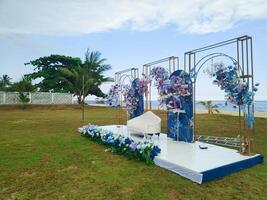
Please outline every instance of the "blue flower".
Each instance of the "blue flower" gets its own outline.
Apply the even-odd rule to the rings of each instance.
[[[152,159],[156,156],[161,152],[161,149],[157,146],[153,146],[151,153],[150,151],[150,156]]]
[[[109,135],[107,139],[108,144],[109,143],[112,143],[114,138],[113,137],[112,135]]]
[[[113,143],[115,147],[116,145],[117,147],[120,145],[120,141],[119,138],[116,138]]]
[[[127,137],[124,142],[126,145],[129,144],[127,145],[131,144],[132,140]]]
[[[112,133],[109,132],[109,133],[105,135],[103,139],[104,139],[104,142],[107,142],[111,140],[112,138],[113,140],[113,136]]]

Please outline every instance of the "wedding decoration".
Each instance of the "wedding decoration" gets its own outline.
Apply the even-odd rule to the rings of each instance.
[[[235,63],[235,66],[230,66],[232,65],[227,66],[223,63],[222,62],[220,63],[216,63],[213,65],[211,70],[204,71],[207,73],[212,77],[216,77],[213,81],[214,84],[219,86],[221,90],[225,91],[226,95],[225,96],[226,101],[225,104],[228,105],[233,105],[233,107],[240,106],[241,110],[243,111],[245,120],[250,127],[252,128],[254,124],[254,113],[248,113],[246,107],[247,106],[251,106],[253,103],[253,97],[257,91],[258,89],[259,84],[257,83],[253,86],[252,91],[249,91],[249,86],[247,82],[240,77],[238,69]]]
[[[108,105],[116,107],[119,106],[119,97],[120,85],[118,84],[114,84],[116,85],[112,85],[107,96],[107,101]]]
[[[212,76],[216,78],[213,82],[213,83],[219,86],[222,91],[223,89],[226,93],[225,98],[226,96],[226,104],[229,104],[237,106],[250,105],[252,104],[254,92],[256,92],[258,84],[254,86],[254,87],[253,91],[249,91],[249,87],[247,82],[240,78],[237,67],[235,66],[227,66],[222,63],[221,63],[214,65],[215,71]]]
[[[152,78],[154,78],[156,82],[157,89],[158,89],[160,105],[162,106],[166,106],[167,110],[182,109],[181,100],[192,95],[192,88],[188,86],[192,83],[191,82],[190,78],[184,78],[185,72],[180,70],[181,71],[179,75],[173,74],[169,77],[168,73],[164,68],[160,67],[155,67],[157,68],[153,68],[151,72]]]
[[[177,70],[170,75],[164,68],[160,67],[152,68],[151,75],[154,80],[155,78],[157,89],[158,89],[160,105],[166,107],[167,111],[167,136],[176,140],[188,142],[192,142],[194,138],[193,137],[193,111],[192,86],[192,82],[189,74],[182,70]]]
[[[150,82],[149,78],[148,80],[144,75],[142,78],[137,78],[136,80],[136,84],[132,87],[136,87],[135,88],[138,92],[141,96],[142,95],[148,92],[148,85]]]
[[[156,82],[155,84],[157,87],[160,98],[168,94],[169,80],[169,73],[164,69],[166,68],[160,67],[154,67],[156,68],[152,68],[151,72],[151,76]],[[163,103],[163,101],[160,101],[161,106]]]
[[[168,127],[167,132],[168,136],[178,141],[193,142],[194,138],[193,133],[193,103],[192,92],[193,88],[191,79],[189,74],[182,70],[177,70],[171,74],[170,78],[170,86],[169,90],[172,95],[173,100],[171,99],[167,99],[167,103],[169,101],[170,108],[167,117],[167,123]]]
[[[124,100],[126,108],[129,112],[131,114],[137,109],[139,100],[135,95],[135,88],[131,87],[127,85],[128,86],[124,86],[122,90],[123,96],[124,96]]]
[[[124,96],[124,101],[127,109],[132,117],[135,117],[143,113],[143,108],[141,108],[140,112],[136,113],[137,112],[139,107],[142,107],[143,101],[143,96],[148,90],[148,86],[149,80],[144,78],[141,79],[137,78],[132,82],[131,86],[124,86],[122,90],[122,92]]]
[[[109,151],[125,155],[127,157],[130,159],[134,159],[146,162],[148,164],[153,164],[153,160],[160,152],[162,150],[151,141],[149,140],[145,140],[141,142],[135,142],[131,138],[120,135],[115,134],[110,131],[105,130],[99,127],[94,125],[88,124],[78,129],[78,130],[82,136],[85,136],[91,139],[107,146]]]
[[[253,102],[253,97],[257,91],[258,89],[256,88],[260,85],[258,83],[253,86],[253,91],[249,91],[249,86],[247,82],[240,77],[238,69],[235,63],[235,66],[230,65],[228,66],[221,62],[221,63],[214,63],[211,70],[206,70],[205,73],[206,73],[212,77],[215,77],[214,84],[219,86],[222,91],[223,89],[226,93],[225,97],[226,101],[226,105],[241,106],[241,110],[245,105],[251,105]]]
[[[134,117],[138,116],[143,113],[143,108],[141,108],[143,103],[143,96],[148,90],[148,86],[149,80],[144,77],[140,79],[138,78],[137,78],[132,82],[131,86],[127,85],[123,85],[115,84],[117,85],[112,85],[107,96],[107,104],[111,106],[118,107],[119,105],[119,93],[121,93],[122,94],[124,98],[124,102],[127,110],[129,111],[131,118]]]

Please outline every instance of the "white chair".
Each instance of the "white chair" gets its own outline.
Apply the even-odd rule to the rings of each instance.
[[[139,116],[134,118],[127,121],[127,129],[132,133],[144,135],[146,137],[147,135],[154,134],[159,134],[161,131],[161,118],[154,114],[153,112],[149,111]]]

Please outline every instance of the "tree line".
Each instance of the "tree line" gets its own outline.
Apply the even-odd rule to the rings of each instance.
[[[25,63],[25,67],[29,65],[35,67],[32,73],[23,75],[20,81],[12,83],[11,78],[5,74],[0,77],[0,91],[15,91],[23,93],[38,91],[43,92],[70,92],[77,96],[78,103],[82,103],[88,95],[94,95],[100,97],[105,97],[105,95],[100,88],[101,83],[113,81],[113,79],[104,75],[105,72],[111,69],[111,65],[106,63],[107,59],[101,57],[101,53],[97,51],[91,51],[87,49],[84,60],[77,57],[73,57],[61,55],[55,55],[45,56]],[[35,79],[36,84],[32,84]]]

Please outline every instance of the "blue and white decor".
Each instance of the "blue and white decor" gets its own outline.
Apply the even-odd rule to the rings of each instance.
[[[167,117],[167,136],[175,140],[189,142],[193,142],[194,137],[193,136],[193,110],[192,87],[192,82],[189,74],[182,70],[178,70],[174,72],[169,76],[167,71],[161,67],[157,67],[152,69],[152,76],[156,81],[156,85],[158,89],[160,103],[162,106],[166,106],[167,112],[168,110]]]
[[[168,110],[167,117],[167,133],[168,137],[172,138],[179,141],[193,142],[194,138],[193,133],[193,111],[192,86],[192,82],[190,78],[189,74],[182,70],[177,70],[171,74],[170,79],[170,90],[173,95],[172,99],[176,99],[175,101],[179,103],[175,108]]]
[[[256,88],[260,85],[258,83],[253,86],[252,91],[249,90],[249,86],[248,82],[247,82],[240,77],[239,72],[237,66],[233,66],[231,65],[227,66],[223,63],[217,63],[213,65],[213,68],[210,73],[209,71],[209,75],[215,78],[213,81],[214,84],[219,86],[221,90],[224,90],[225,92],[226,105],[240,106],[240,109],[243,111],[246,123],[252,128],[254,124],[254,113],[250,111],[248,113],[248,109],[250,106],[250,110],[253,103],[253,97],[257,91],[258,89]]]
[[[116,109],[119,105],[119,97],[120,85],[118,84],[114,84],[116,85],[112,85],[107,96],[107,104],[110,106],[114,106]]]
[[[131,87],[128,86],[123,89],[124,100],[126,105],[126,108],[130,114],[130,119],[137,117],[143,114],[144,112],[144,94],[147,90],[147,82],[145,79],[141,79],[137,78],[133,80],[131,84]]]
[[[143,114],[144,112],[144,93],[141,87],[142,87],[142,84],[140,79],[139,78],[135,78],[137,79],[133,80],[132,84],[132,88],[134,88],[134,94],[136,99],[138,99],[136,109],[134,110],[133,111],[130,116],[131,119],[139,116]]]
[[[178,142],[174,141],[165,134],[155,135],[151,136],[149,140],[141,138],[132,133],[127,127],[123,125],[119,126],[115,125],[99,126],[88,125],[79,129],[82,136],[86,136],[95,141],[108,147],[106,151],[115,152],[124,155],[129,158],[143,161],[149,164],[151,163],[171,171],[200,184],[216,179],[234,172],[239,171],[263,162],[263,157],[258,154],[250,156],[246,156],[241,154],[235,150],[211,144],[202,143],[197,141],[193,143]],[[205,145],[206,149],[198,148]]]
[[[83,136],[89,137],[91,139],[101,143],[105,145],[110,148],[109,149],[110,151],[125,155],[127,157],[130,159],[134,159],[146,162],[148,164],[152,164],[155,157],[156,156],[160,153],[161,149],[150,140],[146,140],[140,141],[139,142],[135,141],[129,137],[122,135],[118,134],[114,134],[112,131],[103,129],[99,127],[94,125],[88,124],[78,129],[78,130],[81,134]]]

